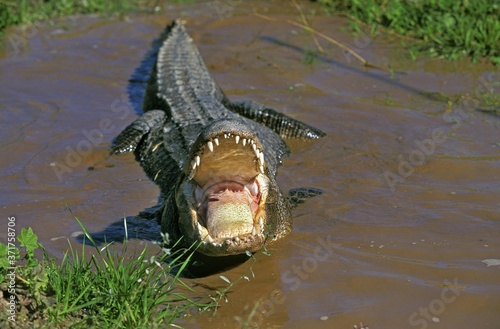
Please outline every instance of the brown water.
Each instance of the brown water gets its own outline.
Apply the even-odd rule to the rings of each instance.
[[[68,239],[78,246],[72,235],[81,230],[67,207],[75,213],[92,233],[101,231],[125,215],[130,216],[156,203],[158,188],[148,180],[131,155],[104,159],[111,140],[137,116],[127,102],[127,80],[165,24],[179,15],[187,19],[188,28],[214,77],[232,99],[255,99],[323,130],[329,135],[316,143],[291,142],[293,154],[281,169],[278,178],[283,189],[314,185],[325,192],[295,210],[294,232],[269,248],[272,256],[259,255],[250,277],[247,263],[223,274],[232,281],[246,273],[252,280],[239,282],[216,314],[185,319],[184,326],[195,328],[240,328],[247,319],[251,328],[350,328],[362,321],[373,328],[500,328],[500,267],[484,260],[500,258],[500,118],[474,110],[481,95],[489,89],[499,94],[500,75],[495,67],[469,64],[466,60],[454,62],[426,58],[410,61],[398,41],[392,36],[356,36],[347,32],[348,22],[343,18],[323,16],[316,6],[304,1],[305,11],[318,10],[310,23],[317,29],[354,48],[371,63],[384,67],[389,65],[392,71],[366,68],[331,44],[321,42],[327,53],[316,58],[312,64],[305,63],[307,51],[316,48],[311,35],[282,21],[298,17],[297,11],[286,1],[252,2],[253,8],[238,1],[218,1],[195,6],[170,6],[158,15],[141,15],[118,18],[74,17],[54,26],[39,26],[23,34],[15,29],[6,36],[12,41],[0,55],[1,141],[1,204],[3,217],[16,216],[16,228],[31,226],[49,252],[60,258],[68,247]],[[227,284],[216,275],[187,282],[221,289]],[[271,22],[251,15],[253,10],[281,20]],[[438,93],[449,95],[458,102],[451,107]]]

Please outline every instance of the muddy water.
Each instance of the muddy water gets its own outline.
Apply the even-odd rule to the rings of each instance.
[[[296,209],[293,233],[269,247],[270,257],[258,253],[251,277],[248,262],[223,274],[232,281],[246,274],[251,280],[238,282],[216,314],[187,319],[183,325],[194,328],[240,328],[245,320],[251,328],[352,328],[354,324],[367,323],[370,328],[500,328],[500,267],[484,260],[500,258],[500,118],[474,110],[480,95],[490,89],[498,95],[500,76],[494,67],[424,58],[414,61],[407,59],[398,41],[389,36],[372,37],[347,33],[346,19],[324,16],[309,2],[304,3],[306,10],[317,10],[311,22],[315,28],[351,46],[374,65],[391,69],[364,68],[352,57],[322,41],[326,54],[317,56],[311,65],[306,62],[308,52],[316,48],[311,35],[282,21],[297,18],[297,11],[286,2],[252,2],[252,9],[240,1],[163,8],[161,15],[135,15],[119,18],[74,17],[52,26],[39,26],[23,34],[18,30],[11,31],[0,57],[2,216],[15,216],[17,228],[31,226],[49,252],[60,258],[68,248],[68,241],[79,246],[73,237],[80,229],[68,207],[82,220],[90,232],[100,232],[124,216],[130,216],[155,203],[159,190],[146,177],[132,156],[105,158],[111,139],[137,116],[126,96],[127,80],[167,21],[180,16],[187,18],[188,27],[214,77],[232,99],[252,98],[324,130],[329,135],[316,143],[291,142],[293,153],[278,174],[283,189],[309,185],[323,189],[325,193]],[[226,284],[216,275],[188,282],[220,289]],[[250,15],[254,10],[281,21],[269,21]],[[441,93],[457,101],[451,107]]]

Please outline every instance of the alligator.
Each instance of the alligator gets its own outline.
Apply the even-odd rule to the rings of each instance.
[[[198,50],[181,20],[176,20],[167,27],[160,37],[160,44],[145,92],[142,108],[144,113],[123,130],[114,141],[111,150],[113,154],[132,152],[150,179],[160,186],[161,206],[157,212],[162,231],[168,233],[171,241],[181,240],[182,245],[199,244],[197,251],[208,256],[226,256],[258,251],[267,243],[282,237],[289,233],[292,227],[291,208],[305,198],[320,193],[314,189],[294,190],[291,197],[282,193],[276,181],[277,169],[281,164],[284,156],[289,154],[289,149],[284,142],[285,138],[317,139],[325,135],[322,131],[254,101],[232,102],[215,82],[204,63]]]

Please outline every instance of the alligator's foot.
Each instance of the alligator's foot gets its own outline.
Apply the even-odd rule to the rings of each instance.
[[[309,187],[305,187],[301,188],[297,188],[289,190],[289,194],[288,198],[292,207],[294,207],[305,202],[308,199],[322,194],[323,192],[321,189]]]

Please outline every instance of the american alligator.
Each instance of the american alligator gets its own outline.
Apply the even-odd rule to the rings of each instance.
[[[226,256],[258,251],[266,242],[275,240],[287,234],[292,227],[290,198],[282,193],[275,180],[278,167],[289,150],[282,138],[317,139],[325,134],[319,130],[253,101],[235,102],[230,101],[212,78],[192,40],[181,21],[177,20],[168,26],[160,38],[161,42],[144,97],[143,108],[144,113],[121,132],[114,142],[112,153],[133,152],[150,179],[159,185],[163,202],[160,217],[162,231],[168,232],[172,241],[181,238],[186,247],[199,241],[198,251],[209,256]]]

